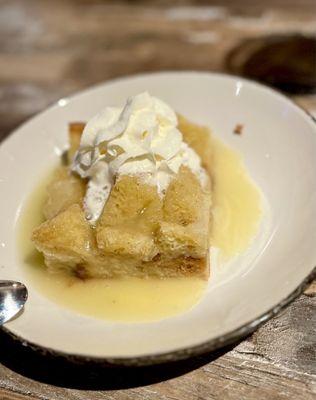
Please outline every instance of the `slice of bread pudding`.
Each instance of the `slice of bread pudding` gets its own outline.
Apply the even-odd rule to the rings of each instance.
[[[192,276],[207,279],[209,275],[209,246],[211,195],[211,182],[209,176],[205,178],[203,184],[187,166],[181,165],[162,196],[158,192],[157,187],[146,183],[136,175],[121,175],[117,177],[101,214],[96,223],[92,224],[87,220],[83,205],[84,194],[86,189],[86,180],[76,176],[66,167],[59,168],[49,186],[44,211],[46,221],[34,230],[32,238],[37,249],[44,254],[46,264],[50,272],[66,270],[82,278],[151,277],[165,278],[170,277],[185,277]],[[189,144],[201,158],[202,164],[208,172],[211,167],[211,155],[210,134],[208,129],[200,127],[186,121],[183,117],[179,117],[179,129],[183,136],[183,140]],[[69,140],[71,145],[68,154],[69,164],[72,160],[79,146],[81,134],[85,124],[74,123],[69,125]]]

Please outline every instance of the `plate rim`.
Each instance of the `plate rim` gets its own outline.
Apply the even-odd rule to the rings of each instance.
[[[225,334],[216,337],[200,344],[162,353],[147,354],[140,356],[120,357],[88,356],[60,351],[44,346],[42,346],[27,340],[20,336],[15,334],[4,326],[0,327],[2,331],[23,347],[27,347],[43,356],[54,358],[62,358],[74,364],[81,364],[83,363],[94,364],[106,367],[143,367],[177,361],[182,361],[194,357],[213,352],[236,342],[246,337],[279,313],[287,308],[295,299],[299,297],[314,279],[316,279],[316,265],[307,276],[291,293],[278,303],[267,311],[256,318]]]
[[[111,367],[140,367],[160,364],[170,362],[183,360],[214,351],[234,343],[250,334],[287,307],[299,296],[302,294],[307,287],[316,277],[316,265],[311,270],[311,271],[297,287],[287,296],[268,310],[259,316],[236,328],[226,333],[196,345],[184,347],[179,349],[166,352],[146,354],[139,356],[116,357],[98,356],[89,356],[81,354],[69,353],[40,345],[25,339],[21,336],[14,333],[4,325],[0,327],[1,330],[15,342],[24,347],[27,347],[41,355],[53,358],[63,358],[75,364],[90,363]],[[183,75],[187,74],[199,76],[215,77],[241,81],[255,88],[258,87],[278,97],[294,106],[296,110],[306,115],[316,128],[316,118],[293,100],[285,95],[279,90],[253,80],[227,73],[207,71],[185,70],[166,70],[126,75],[97,83],[79,91],[73,93],[50,104],[43,110],[30,117],[20,124],[0,141],[0,147],[3,147],[14,135],[19,133],[24,127],[33,121],[54,109],[60,107],[59,102],[61,99],[65,99],[69,102],[79,96],[87,94],[107,84],[113,84],[135,78],[140,78],[160,75]]]
[[[0,147],[4,146],[13,136],[15,134],[19,133],[25,126],[41,117],[52,110],[61,107],[59,103],[60,100],[67,100],[67,103],[73,100],[78,96],[81,96],[100,88],[105,85],[114,84],[132,79],[144,78],[154,76],[172,75],[176,76],[183,75],[200,76],[211,77],[209,76],[233,80],[237,80],[243,82],[255,88],[256,87],[282,99],[284,101],[294,106],[297,111],[302,112],[314,123],[316,124],[316,118],[309,111],[305,109],[294,100],[287,96],[280,90],[264,84],[255,80],[224,72],[191,70],[165,70],[161,71],[156,71],[124,75],[99,82],[60,98],[57,100],[48,104],[44,109],[34,114],[18,125],[3,138],[0,142]]]

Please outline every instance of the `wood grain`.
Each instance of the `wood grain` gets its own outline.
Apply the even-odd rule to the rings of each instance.
[[[215,71],[226,71],[225,59],[229,51],[243,39],[274,33],[294,33],[315,34],[316,20],[316,4],[314,0],[269,0],[258,2],[248,0],[198,1],[156,1],[44,0],[0,0],[0,140],[23,121],[57,100],[85,87],[114,77],[146,71],[188,69]],[[316,284],[314,284],[283,313],[267,323],[252,336],[212,361],[206,356],[187,364],[185,368],[174,364],[167,373],[143,371],[143,385],[119,390],[107,390],[99,383],[108,379],[106,371],[99,371],[99,379],[88,390],[77,383],[81,389],[67,388],[67,375],[71,371],[65,368],[65,384],[60,386],[41,382],[27,372],[27,360],[15,360],[25,364],[23,369],[15,367],[14,361],[4,362],[4,352],[0,345],[0,399],[6,400],[29,399],[88,400],[107,399],[115,400],[196,399],[299,399],[316,399],[316,333]],[[299,104],[316,115],[316,96],[295,96]],[[49,367],[42,365],[43,373]]]

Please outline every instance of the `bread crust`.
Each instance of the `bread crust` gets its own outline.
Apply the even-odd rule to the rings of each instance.
[[[44,208],[45,222],[35,229],[32,235],[32,239],[37,249],[44,254],[45,263],[51,273],[62,269],[81,276],[97,278],[111,278],[133,276],[144,278],[153,276],[158,278],[193,276],[207,279],[209,275],[209,241],[211,206],[211,181],[209,177],[203,186],[189,168],[182,166],[168,187],[164,197],[160,197],[155,186],[144,184],[139,177],[131,176],[121,176],[115,183],[96,227],[92,227],[85,218],[82,204],[85,190],[85,182],[79,178],[72,175],[66,167],[58,168],[52,182],[48,185],[46,202]],[[179,125],[185,140],[197,151],[207,169],[211,168],[210,157],[211,152],[208,129],[193,125],[180,116]],[[70,148],[68,154],[71,161],[78,148],[84,123],[73,123],[69,125]]]

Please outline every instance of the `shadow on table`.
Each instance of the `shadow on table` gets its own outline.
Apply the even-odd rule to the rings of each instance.
[[[5,332],[0,330],[0,362],[8,368],[20,374],[37,381],[62,387],[87,390],[116,390],[148,385],[174,378],[194,370],[216,359],[232,349],[236,344],[208,354],[182,361],[176,361],[164,364],[142,367],[121,367],[104,365],[100,363],[89,362],[81,363],[70,361],[60,356],[44,355],[28,347],[24,346]]]

